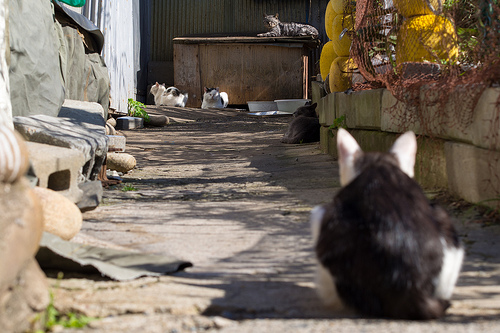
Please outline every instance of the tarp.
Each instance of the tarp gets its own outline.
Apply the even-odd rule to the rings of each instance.
[[[11,99],[13,116],[25,116],[41,114],[56,116],[65,98],[64,88],[60,74],[58,39],[54,29],[53,8],[50,0],[18,0],[9,2],[9,24],[11,60],[9,73],[10,77]]]
[[[176,272],[192,266],[190,262],[180,260],[171,256],[133,252],[105,248],[81,244],[69,241],[65,241],[57,236],[45,232],[40,243],[40,248],[36,257],[39,264],[42,269],[55,269],[64,272],[99,273],[112,279],[122,281],[135,279],[144,276],[158,276]]]
[[[106,120],[109,103],[109,73],[100,54],[104,44],[103,34],[93,23],[83,16],[66,8],[56,1],[44,0],[17,0],[9,2],[9,23],[11,56],[10,79],[12,110],[13,116],[47,115],[56,117],[65,99],[69,99],[100,103],[104,108]]]

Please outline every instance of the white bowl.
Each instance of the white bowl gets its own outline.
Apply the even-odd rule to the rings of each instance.
[[[297,108],[303,106],[308,102],[311,100],[309,99],[283,99],[281,100],[274,100],[277,104],[278,110],[284,112],[288,112],[292,113],[296,111]]]
[[[248,107],[249,107],[249,111],[253,112],[268,111],[276,111],[277,109],[277,103],[273,101],[247,101]]]

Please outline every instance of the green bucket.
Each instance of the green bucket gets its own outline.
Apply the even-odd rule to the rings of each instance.
[[[74,7],[81,7],[85,5],[85,1],[87,0],[59,0],[59,1],[67,4]]]

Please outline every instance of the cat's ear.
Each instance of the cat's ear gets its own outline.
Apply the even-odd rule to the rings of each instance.
[[[313,103],[311,106],[311,108],[316,109],[317,105],[317,103]]]
[[[356,141],[349,132],[342,128],[340,128],[337,133],[337,147],[339,159],[339,166],[340,180],[341,186],[345,186],[355,178],[357,174],[354,165],[356,159],[362,152],[361,148]]]
[[[417,143],[415,134],[410,130],[399,137],[394,143],[390,150],[396,157],[399,163],[401,170],[405,173],[412,179],[414,175],[414,168],[417,149]]]
[[[155,86],[157,86],[158,88],[159,84],[158,81],[157,83],[156,81]]]
[[[219,92],[220,92],[220,88],[218,87],[216,87],[216,91]]]
[[[277,12],[275,15],[275,18],[278,18],[279,14]]]
[[[206,93],[208,89],[207,87],[204,87],[204,93]]]
[[[265,12],[264,14],[264,18],[268,16]]]

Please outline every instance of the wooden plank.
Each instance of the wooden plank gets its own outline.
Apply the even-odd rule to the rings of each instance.
[[[198,52],[200,47],[196,44],[183,45],[177,43],[174,47],[174,85],[181,90],[189,92],[188,101],[186,105],[188,107],[197,107],[201,106],[202,95],[200,95],[202,90],[200,80],[200,68]]]
[[[221,91],[227,91],[230,104],[245,104],[249,101],[295,98],[303,98],[304,94],[304,77],[304,67],[303,58],[305,50],[301,47],[281,47],[276,45],[244,44],[231,44],[212,44],[200,45],[199,54],[201,87],[220,87]]]

